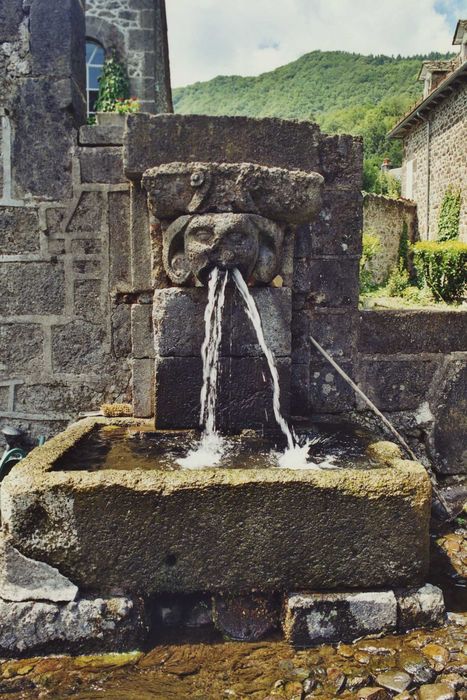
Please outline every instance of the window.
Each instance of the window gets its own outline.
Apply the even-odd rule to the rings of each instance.
[[[87,107],[88,115],[96,114],[94,107],[98,96],[99,86],[99,79],[102,74],[105,56],[105,52],[102,46],[96,42],[91,40],[86,40],[86,81]]]

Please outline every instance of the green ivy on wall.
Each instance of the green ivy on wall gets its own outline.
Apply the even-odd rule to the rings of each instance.
[[[124,65],[117,60],[114,55],[105,60],[102,76],[99,81],[99,92],[95,107],[95,112],[111,112],[116,111],[116,103],[120,100],[126,100],[129,96],[129,80]]]
[[[457,239],[459,233],[459,229],[461,205],[461,191],[449,185],[446,191],[441,204],[438,222],[438,233],[437,237],[439,241],[445,241]]]

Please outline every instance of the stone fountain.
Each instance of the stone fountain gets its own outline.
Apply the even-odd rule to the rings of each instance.
[[[140,469],[131,464],[97,470],[73,459],[97,431],[111,435],[114,426],[161,436],[198,427],[202,369],[200,350],[203,340],[207,281],[213,268],[241,270],[262,318],[265,338],[275,355],[280,378],[282,411],[287,420],[297,405],[303,298],[291,289],[302,269],[297,251],[319,217],[334,194],[341,202],[355,195],[346,178],[356,155],[351,142],[321,136],[313,126],[269,120],[219,119],[211,129],[200,129],[204,118],[138,115],[128,119],[125,141],[126,172],[133,186],[132,223],[133,256],[149,260],[153,290],[153,358],[136,356],[133,385],[135,418],[122,419],[88,418],[73,425],[17,465],[2,484],[2,520],[9,544],[23,555],[56,568],[78,587],[80,597],[148,599],[167,594],[278,595],[285,603],[284,631],[292,642],[305,645],[338,636],[342,638],[417,624],[402,613],[413,601],[432,594],[421,588],[427,574],[431,486],[423,466],[407,459],[394,443],[371,443],[367,449],[373,468],[358,469],[350,456],[340,469],[280,469],[265,463],[254,469],[221,467],[195,470]],[[271,388],[263,356],[237,292],[227,287],[220,355],[216,420],[221,431],[232,434],[246,429],[263,432],[275,429]],[[147,334],[138,343],[148,346]]]

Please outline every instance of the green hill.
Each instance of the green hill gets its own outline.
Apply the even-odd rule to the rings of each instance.
[[[270,72],[255,77],[219,76],[207,82],[200,82],[174,90],[174,107],[176,112],[186,114],[269,116],[296,119],[309,119],[319,123],[323,131],[330,133],[349,133],[363,136],[365,147],[365,187],[377,191],[379,167],[383,157],[390,157],[394,166],[401,164],[401,143],[386,139],[387,132],[421,95],[423,85],[416,80],[422,60],[443,59],[452,56],[432,53],[426,56],[419,55],[407,58],[382,56],[365,56],[351,53],[313,51],[295,61]]]

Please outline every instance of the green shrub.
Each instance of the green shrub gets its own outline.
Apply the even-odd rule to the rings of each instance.
[[[386,287],[387,292],[390,297],[395,297],[402,296],[404,291],[410,286],[410,281],[409,274],[404,265],[403,260],[400,260],[397,266],[393,268],[389,275]]]
[[[467,277],[467,244],[459,241],[426,241],[413,244],[414,262],[419,282],[426,284],[433,294],[435,299],[447,302],[457,302],[461,301],[466,291]]]
[[[450,186],[446,191],[441,204],[438,222],[438,230],[437,237],[439,241],[447,241],[457,239],[459,232],[460,215],[461,205],[461,191]]]
[[[410,285],[405,289],[403,290],[401,295],[404,300],[410,303],[418,305],[431,305],[435,303],[435,300],[431,292],[428,287],[424,287],[420,288],[414,285]]]
[[[362,239],[362,254],[360,260],[360,289],[362,293],[366,293],[375,289],[376,285],[373,280],[371,271],[369,268],[369,264],[371,261],[381,249],[381,242],[379,236],[372,229],[363,232]]]
[[[116,111],[116,102],[129,98],[129,82],[124,65],[117,60],[114,55],[105,60],[102,74],[99,80],[99,92],[95,107],[95,112],[112,112]]]

